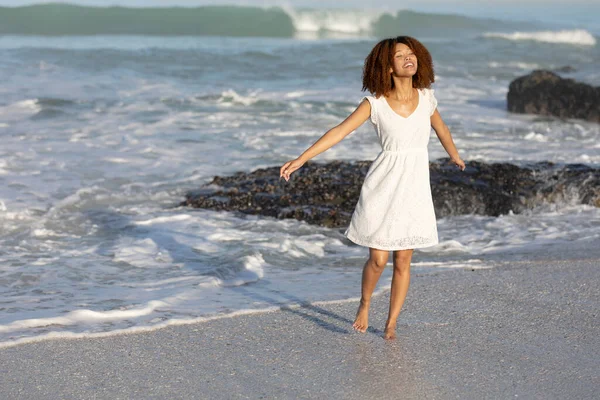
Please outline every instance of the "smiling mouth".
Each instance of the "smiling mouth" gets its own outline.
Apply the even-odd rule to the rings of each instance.
[[[414,67],[414,64],[412,63],[408,63],[404,65],[404,68]]]

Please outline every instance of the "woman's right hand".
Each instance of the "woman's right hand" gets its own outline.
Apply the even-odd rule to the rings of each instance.
[[[288,161],[281,167],[280,172],[280,178],[283,177],[289,182],[290,174],[297,170],[304,165],[305,162],[301,161],[298,157],[297,159]]]

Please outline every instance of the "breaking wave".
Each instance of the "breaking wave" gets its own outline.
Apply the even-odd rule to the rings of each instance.
[[[514,32],[510,33],[490,32],[484,34],[483,36],[489,38],[497,38],[516,41],[533,41],[551,43],[556,43],[577,45],[594,46],[596,45],[596,39],[589,31],[578,29],[580,30],[541,31],[533,32]]]
[[[158,8],[96,7],[54,3],[15,7],[0,7],[0,34],[39,35],[99,35],[108,34],[131,35],[178,35],[201,36],[206,35],[248,37],[292,37],[304,34],[368,36],[388,36],[397,35],[400,29],[403,34],[444,35],[476,30],[479,34],[485,29],[506,29],[507,23],[454,15],[421,13],[403,10],[394,14],[380,11],[350,10],[337,9],[333,10],[301,9],[274,7],[267,8],[235,6],[170,7]]]

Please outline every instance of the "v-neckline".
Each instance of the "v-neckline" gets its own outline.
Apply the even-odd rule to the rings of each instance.
[[[411,114],[406,117],[403,116],[397,113],[391,106],[388,102],[386,98],[382,94],[383,100],[389,109],[396,115],[401,118],[405,119],[409,119],[418,109],[421,103],[421,92],[418,88],[417,90],[418,94],[418,103],[414,110],[411,113]]]

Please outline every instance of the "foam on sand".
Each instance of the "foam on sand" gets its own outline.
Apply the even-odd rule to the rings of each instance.
[[[156,308],[167,305],[167,302],[157,301],[150,301],[144,307],[126,310],[113,310],[101,312],[90,310],[78,310],[72,311],[62,317],[58,317],[31,319],[15,321],[6,325],[0,325],[0,332],[3,333],[22,329],[48,326],[55,325],[73,325],[82,322],[99,322],[117,320],[128,318],[134,318],[152,313]]]
[[[149,326],[137,326],[103,332],[82,332],[56,331],[32,337],[25,337],[10,341],[0,342],[0,349],[12,347],[19,345],[50,340],[96,338],[109,337],[155,331],[173,326],[189,325],[224,319],[230,319],[242,316],[268,313],[281,310],[293,310],[305,307],[311,307],[328,306],[338,304],[358,303],[361,297],[352,297],[344,299],[294,303],[257,309],[242,309],[225,314],[221,314],[191,318],[183,318],[171,319]],[[0,326],[0,332],[6,332],[27,327],[45,326],[55,324],[73,325],[84,320],[97,322],[123,318],[133,318],[149,314],[156,308],[167,305],[166,301],[151,301],[144,307],[133,310],[113,311],[99,313],[89,310],[78,310],[70,313],[63,317],[35,319],[16,321],[10,325]],[[379,297],[390,291],[387,287],[374,290],[373,297]]]

